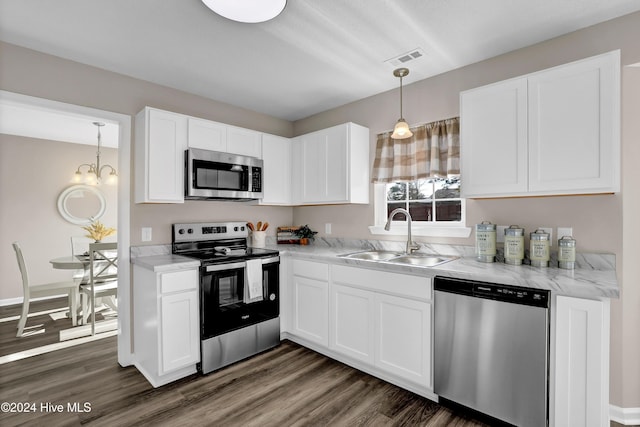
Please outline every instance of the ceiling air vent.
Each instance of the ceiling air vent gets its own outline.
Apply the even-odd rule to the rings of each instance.
[[[426,55],[421,48],[417,48],[402,54],[393,58],[386,60],[385,62],[390,64],[395,67],[406,64],[412,61],[420,58]]]

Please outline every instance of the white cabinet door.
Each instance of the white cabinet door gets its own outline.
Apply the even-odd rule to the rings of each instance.
[[[292,140],[293,172],[293,203],[298,204],[327,204],[350,203],[369,203],[369,132],[367,128],[351,123],[340,125],[296,137]]]
[[[328,282],[311,278],[294,275],[292,280],[293,292],[293,302],[292,333],[300,337],[321,345],[325,347],[328,347]]]
[[[138,114],[136,118],[135,167],[135,203],[153,202],[168,203],[182,203],[184,199],[184,152],[187,147],[187,117],[179,114],[153,109],[147,107]]]
[[[609,368],[608,306],[601,301],[558,296],[556,302],[555,339],[555,365],[551,377],[555,380],[554,393],[550,412],[552,419],[551,426],[609,426],[608,406],[609,396],[608,378]]]
[[[292,203],[291,168],[291,140],[287,138],[266,134],[264,134],[262,141],[262,158],[264,163],[263,176],[263,197],[259,202],[260,204],[271,205],[288,205]]]
[[[199,316],[197,290],[164,295],[160,296],[160,326],[161,330],[160,357],[160,375],[191,365],[195,365],[200,360],[199,337]]]
[[[259,158],[262,158],[262,133],[255,131],[233,126],[227,126],[227,152],[231,153]]]
[[[227,125],[207,120],[194,118],[190,117],[188,120],[188,144],[189,148],[195,148],[222,152],[226,152],[227,148]]]
[[[537,73],[529,77],[528,99],[529,119],[529,192],[566,192],[569,188],[572,193],[619,191],[619,169],[616,165],[619,158],[619,59],[612,60],[612,55],[603,55]]]
[[[376,325],[375,348],[375,363],[376,367],[397,376],[408,380],[427,388],[432,389],[431,363],[431,307],[429,303],[383,294],[377,294],[375,298],[375,317]]]
[[[463,92],[460,99],[461,133],[461,173],[463,197],[520,194],[527,192],[527,78],[519,78]]]
[[[374,364],[374,293],[358,289],[340,285],[334,283],[331,287],[330,318],[330,348],[338,352],[370,364]]]

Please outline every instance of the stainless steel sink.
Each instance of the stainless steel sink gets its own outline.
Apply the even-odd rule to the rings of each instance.
[[[386,260],[403,255],[403,253],[399,252],[379,250],[374,250],[370,251],[366,251],[340,255],[340,257],[363,260],[376,261],[382,261]]]
[[[410,254],[406,254],[403,252],[376,250],[365,251],[340,255],[338,256],[345,258],[378,262],[390,263],[426,267],[433,267],[453,260],[459,258],[454,256],[447,256],[431,254],[422,254],[418,253]]]
[[[433,267],[453,260],[457,258],[452,256],[446,256],[423,254],[412,254],[410,255],[405,255],[393,258],[388,260],[390,262],[400,264],[405,264],[415,266],[429,267]]]

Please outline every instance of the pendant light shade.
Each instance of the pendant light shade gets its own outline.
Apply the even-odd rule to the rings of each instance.
[[[402,114],[402,78],[409,74],[409,70],[406,68],[401,68],[394,70],[393,75],[400,78],[400,118],[397,122],[392,133],[391,138],[396,139],[404,139],[413,136],[413,133],[409,129],[409,127]]]
[[[284,9],[286,5],[286,0],[202,0],[205,5],[214,12],[228,19],[239,22],[246,23],[258,23],[267,21],[272,19],[279,15]]]

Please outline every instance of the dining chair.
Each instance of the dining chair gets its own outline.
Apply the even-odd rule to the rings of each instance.
[[[18,242],[13,242],[12,245],[16,254],[19,269],[22,277],[23,291],[23,299],[21,316],[17,328],[18,328],[17,337],[22,337],[28,316],[29,308],[31,300],[35,298],[57,296],[63,294],[68,294],[68,302],[72,320],[72,325],[76,327],[77,321],[77,311],[79,291],[78,283],[72,280],[40,284],[35,285],[30,283],[27,269],[22,251]]]
[[[89,237],[83,236],[70,236],[71,246],[71,256],[81,256],[85,255],[88,256],[89,250],[89,244],[95,241]],[[88,281],[88,271],[85,269],[74,270],[73,278],[79,282]]]
[[[91,334],[95,335],[96,298],[100,298],[107,297],[111,298],[117,296],[117,243],[91,243],[89,246],[89,283],[80,286],[80,290],[82,295],[82,309],[83,323],[86,323],[89,313],[91,313]],[[112,302],[107,303],[112,309],[117,310],[116,304]]]

